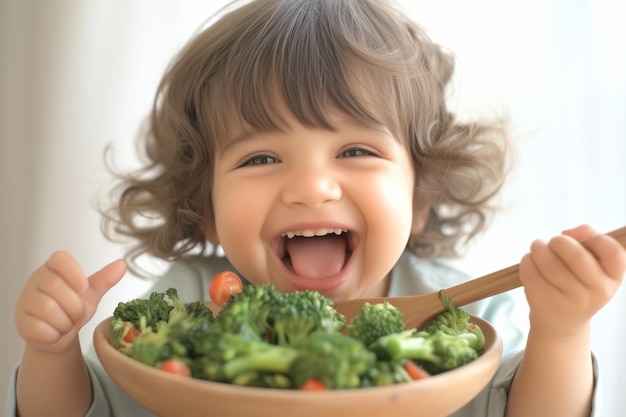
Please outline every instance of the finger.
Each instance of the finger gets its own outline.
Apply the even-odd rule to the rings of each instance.
[[[573,228],[565,230],[562,233],[580,242],[585,241],[599,234],[595,229],[588,225],[580,225],[580,226]]]
[[[50,257],[52,268],[46,263],[33,272],[17,300],[15,313],[18,323],[35,324],[41,321],[60,332],[66,332],[73,327],[74,323],[80,320],[84,311],[83,304],[80,298],[62,275],[54,271],[64,271],[73,270],[72,275],[79,276],[80,269],[73,266],[71,257],[64,253],[57,253]],[[85,277],[81,278],[86,281]]]
[[[79,329],[75,328],[72,332],[60,332],[51,324],[49,320],[42,320],[36,317],[25,315],[21,315],[15,317],[18,332],[26,343],[35,348],[42,351],[54,353],[61,352],[66,348],[67,344],[76,337]]]
[[[57,301],[38,288],[25,289],[20,296],[16,307],[15,322],[19,333],[26,341],[45,344],[54,342],[63,335],[71,331],[74,327],[72,321],[60,306]]]
[[[623,279],[626,271],[626,249],[616,240],[607,235],[597,235],[585,241],[585,247],[598,261],[604,273],[613,279],[620,281]]]
[[[567,236],[556,237],[551,242],[551,248],[568,266],[572,272],[587,289],[596,289],[601,287],[603,277],[615,280],[619,283],[623,277],[626,267],[626,252],[616,240],[606,235],[597,234],[584,240],[583,245],[570,241]],[[610,285],[605,289],[612,290],[616,285]]]
[[[88,283],[85,275],[81,267],[72,255],[64,251],[57,251],[51,255],[51,256],[45,264],[45,267],[50,271],[63,278],[73,290],[79,293],[85,291],[88,287]]]
[[[121,259],[119,259],[110,263],[89,277],[89,295],[92,302],[96,303],[100,301],[104,294],[119,282],[126,272],[126,263]]]
[[[52,322],[49,317],[43,318],[36,315],[32,315],[27,312],[26,314],[15,317],[16,326],[21,337],[28,343],[34,343],[38,345],[48,345],[57,342],[63,335],[68,333],[68,331],[62,331],[57,328],[62,327]]]
[[[605,275],[596,258],[582,245],[572,237],[565,235],[561,235],[551,239],[548,245],[549,248],[560,261],[562,265],[569,270],[569,274],[573,276],[583,285],[588,288],[596,287],[599,278]]]
[[[519,265],[519,269],[520,279],[524,287],[524,291],[529,292],[529,291],[536,292],[540,294],[545,293],[546,289],[546,281],[541,277],[541,273],[537,267],[531,254],[529,253],[524,255]]]
[[[36,309],[41,314],[43,319],[47,317],[55,317],[62,314],[65,320],[59,318],[57,321],[61,327],[55,326],[59,331],[68,331],[75,324],[83,321],[85,313],[85,306],[81,296],[60,276],[54,275],[48,279],[41,281],[38,287],[40,301],[33,303],[32,309]]]
[[[568,267],[552,248],[554,237],[548,244],[538,239],[531,244],[531,255],[538,272],[544,280],[561,293],[566,293],[571,290],[574,283],[569,277],[572,273]]]

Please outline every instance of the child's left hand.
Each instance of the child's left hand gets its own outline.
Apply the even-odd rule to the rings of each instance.
[[[553,237],[548,243],[538,240],[533,242],[529,253],[522,258],[520,265],[520,276],[530,308],[530,317],[531,327],[536,331],[557,336],[570,336],[587,328],[591,319],[614,295],[618,289],[626,271],[626,250],[615,240],[609,236],[600,234],[589,226],[584,225],[563,232],[563,234]]]

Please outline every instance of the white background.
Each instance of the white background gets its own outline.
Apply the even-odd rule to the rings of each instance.
[[[103,166],[103,147],[112,143],[122,166],[133,164],[133,141],[141,120],[147,112],[161,74],[174,53],[223,1],[93,0],[0,0],[0,280],[0,397],[2,401],[13,366],[19,361],[22,345],[12,321],[14,303],[28,275],[57,248],[72,251],[89,274],[122,254],[121,248],[103,239],[93,202],[105,194],[110,179]],[[404,7],[439,42],[453,50],[459,59],[454,106],[467,116],[503,109],[510,113],[519,151],[515,169],[502,199],[507,207],[459,263],[475,277],[518,262],[533,238],[545,238],[580,223],[589,223],[604,232],[626,225],[626,3],[622,0],[528,0],[523,2],[450,0],[428,1],[403,1]],[[626,397],[619,394],[620,369],[626,369],[623,351],[626,347],[623,319],[626,315],[626,291],[623,287],[609,305],[594,319],[593,348],[600,360],[604,394],[604,416],[619,416],[626,407]],[[106,296],[94,320],[82,331],[81,338],[88,344],[95,324],[110,314],[117,302],[135,297],[146,289],[146,284],[130,275]]]

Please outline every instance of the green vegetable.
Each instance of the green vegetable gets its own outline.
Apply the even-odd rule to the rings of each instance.
[[[299,353],[294,349],[271,344],[251,334],[241,334],[213,331],[209,330],[205,333],[204,337],[196,347],[195,351],[202,356],[198,364],[193,366],[192,370],[195,376],[215,381],[228,382],[244,385],[252,385],[263,386],[261,375],[265,373],[276,374],[287,374],[292,362]]]
[[[377,360],[375,364],[364,373],[361,378],[361,386],[366,387],[382,386],[400,383],[408,382],[412,380],[410,376],[407,373],[404,365],[406,360]]]
[[[427,333],[434,333],[438,331],[442,331],[450,335],[456,335],[471,332],[473,326],[470,322],[470,314],[464,310],[453,306],[450,299],[443,294],[443,290],[439,292],[439,297],[446,310],[442,313],[439,314],[420,330]]]
[[[268,306],[267,318],[272,339],[279,345],[298,344],[306,344],[309,335],[315,331],[338,332],[344,329],[347,320],[331,306],[333,301],[318,292],[306,290],[289,293],[283,293],[273,301],[276,301]]]
[[[381,337],[370,347],[381,357],[386,357],[393,360],[410,359],[421,365],[432,375],[456,368],[470,362],[480,356],[485,346],[485,340],[481,329],[470,322],[470,315],[462,309],[454,307],[448,298],[440,292],[440,298],[445,307],[446,311],[438,315],[421,330],[411,329]]]
[[[138,330],[141,326],[142,319],[144,324],[156,330],[156,324],[161,321],[167,321],[169,317],[172,307],[165,299],[165,294],[153,292],[148,299],[135,299],[128,302],[119,302],[112,315],[118,320],[128,322],[134,325]]]
[[[340,389],[357,388],[361,386],[361,378],[376,362],[376,355],[367,349],[365,345],[358,340],[345,336],[340,332],[319,330],[309,334],[305,339],[299,339],[300,345],[295,346],[300,353],[294,360],[289,371],[297,388],[302,387],[307,380],[311,378],[321,381],[327,389]]]
[[[191,352],[197,333],[207,328],[214,319],[212,311],[201,302],[184,304],[179,300],[176,289],[170,288],[164,293],[152,293],[148,300],[133,300],[127,303],[119,303],[114,312],[114,319],[112,323],[114,344],[117,346],[121,344],[122,330],[128,321],[140,331],[131,344],[125,344],[124,351],[130,356],[146,364],[153,366],[159,366],[165,359],[174,358],[187,359]],[[173,303],[173,306],[165,301],[166,294]]]
[[[269,323],[269,316],[270,307],[273,305],[281,298],[282,294],[276,290],[274,284],[264,284],[266,285],[256,286],[250,285],[244,286],[241,292],[232,296],[217,316],[214,324],[216,331],[227,332],[237,334],[253,334],[263,339],[267,337],[271,329]]]
[[[300,291],[289,293],[282,293],[276,290],[273,283],[256,286],[246,285],[241,292],[232,296],[215,320],[215,326],[220,331],[241,334],[251,333],[261,338],[270,340],[274,343],[285,345],[294,343],[316,330],[339,331],[345,327],[345,317],[337,312],[332,306],[332,300],[315,291]]]
[[[403,383],[414,379],[406,369],[415,370],[414,362],[430,373],[439,373],[462,365],[478,357],[483,350],[485,341],[481,329],[469,322],[469,314],[453,306],[448,298],[439,293],[446,310],[421,330],[404,328],[402,312],[388,302],[364,305],[359,315],[347,325],[345,317],[335,310],[330,299],[315,291],[278,292],[272,283],[258,286],[246,285],[241,292],[232,296],[216,317],[202,302],[183,304],[174,288],[162,293],[152,293],[148,299],[120,303],[115,310],[113,324],[114,342],[125,354],[151,366],[160,367],[175,362],[180,367],[188,366],[193,377],[240,385],[277,388],[302,389],[313,381],[326,389],[347,389]]]
[[[367,346],[371,345],[379,338],[390,334],[402,332],[404,329],[403,314],[399,309],[392,305],[387,300],[382,303],[375,304],[365,303],[362,307],[359,316],[355,316],[348,327],[348,335],[362,341]]]
[[[470,362],[478,357],[480,352],[475,349],[477,336],[472,333],[453,336],[440,331],[430,334],[421,333],[414,330],[408,330],[401,333],[388,335],[379,339],[372,347],[379,356],[391,358],[391,360],[410,359],[421,365],[432,375],[456,368]]]
[[[241,293],[234,294],[217,316],[210,330],[195,350],[205,357],[204,364],[193,368],[203,378],[245,385],[293,387],[301,386],[301,378],[295,378],[290,364],[297,358],[296,369],[300,369],[302,362],[308,362],[318,355],[330,355],[347,360],[346,364],[354,359],[363,364],[359,350],[374,358],[373,354],[356,341],[350,346],[347,338],[339,332],[345,327],[345,318],[332,307],[332,300],[315,291],[300,291],[289,293],[278,292],[272,283],[259,286],[246,286]],[[334,379],[338,379],[337,372],[347,368],[338,366],[334,361],[331,370]],[[333,386],[347,385],[342,381],[332,382]],[[330,338],[325,344],[320,341],[326,337]],[[313,336],[314,332],[328,335],[324,335]],[[335,341],[335,345],[330,344],[331,339]],[[277,380],[275,374],[281,374]]]

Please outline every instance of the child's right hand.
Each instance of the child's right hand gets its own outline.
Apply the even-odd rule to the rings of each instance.
[[[33,272],[18,298],[15,313],[15,321],[19,334],[30,347],[49,353],[63,352],[77,336],[82,326],[92,318],[103,295],[111,288],[118,283],[126,271],[126,266],[123,260],[114,261],[89,277],[86,276],[74,258],[68,253],[60,251],[54,253],[46,263]]]

